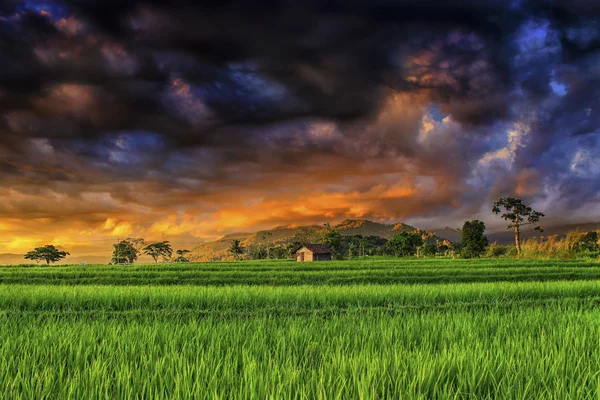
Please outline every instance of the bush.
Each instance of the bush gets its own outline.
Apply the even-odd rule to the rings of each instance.
[[[423,246],[421,252],[423,256],[428,257],[432,257],[436,255],[436,245],[434,244],[426,244],[424,245]]]
[[[515,245],[499,245],[496,241],[488,247],[486,252],[485,257],[513,257],[517,255],[517,251]]]
[[[578,255],[582,257],[591,258],[597,258],[600,254],[600,247],[599,242],[598,233],[594,231],[591,231],[582,236],[575,247]]]

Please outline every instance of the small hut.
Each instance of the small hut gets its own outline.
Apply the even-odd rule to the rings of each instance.
[[[318,244],[306,244],[301,246],[295,250],[295,257],[296,261],[301,262],[326,261],[332,260],[332,255],[331,251],[326,246]]]

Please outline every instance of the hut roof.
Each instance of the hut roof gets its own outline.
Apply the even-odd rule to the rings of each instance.
[[[331,250],[325,246],[320,244],[304,244],[302,245],[297,247],[294,252],[296,252],[302,248],[302,247],[306,247],[309,250],[315,254],[330,254]]]

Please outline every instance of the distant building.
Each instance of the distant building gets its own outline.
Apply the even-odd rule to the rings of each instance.
[[[332,260],[332,255],[331,251],[325,246],[318,244],[307,244],[301,246],[295,250],[295,257],[296,261],[301,262],[326,261]]]

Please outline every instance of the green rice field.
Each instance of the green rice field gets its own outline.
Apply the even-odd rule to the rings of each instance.
[[[299,264],[287,261],[116,266],[0,266],[0,399],[11,399],[385,399],[600,399],[600,261],[459,260],[441,259],[424,260],[378,259]]]

